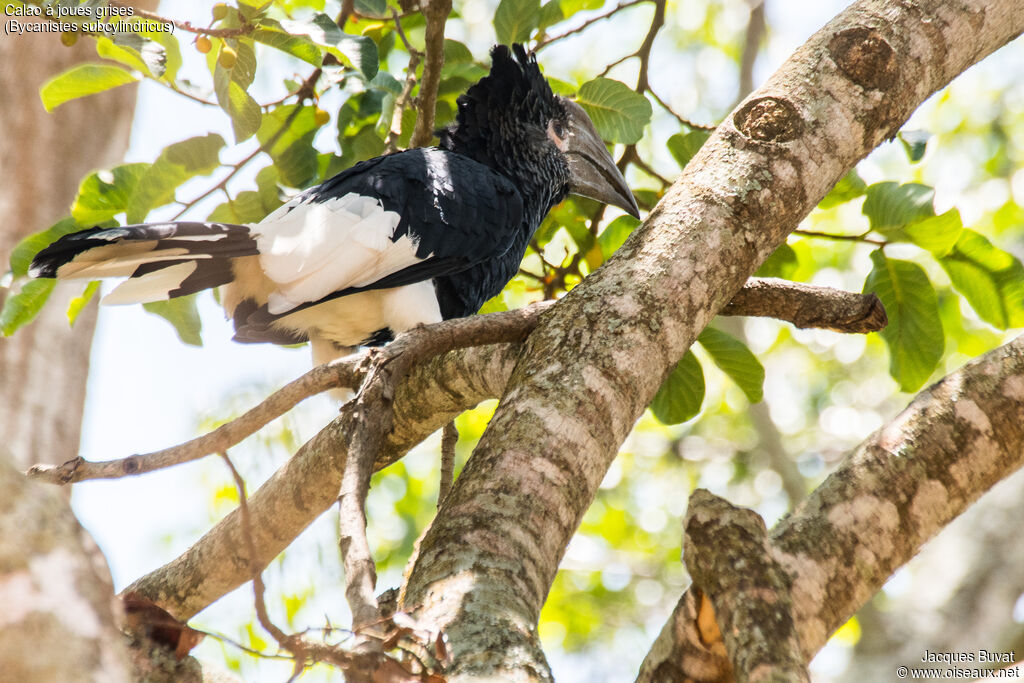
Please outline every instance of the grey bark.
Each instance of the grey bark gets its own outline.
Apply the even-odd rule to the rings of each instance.
[[[560,301],[526,343],[501,402],[477,448],[424,539],[402,605],[448,633],[455,662],[452,681],[496,677],[517,680],[547,679],[550,675],[536,636],[537,618],[564,550],[620,445],[668,372],[711,318],[841,176],[880,142],[891,137],[924,99],[969,66],[1019,34],[1024,24],[1018,2],[922,2],[910,4],[869,0],[856,3],[816,34],[718,128],[654,211],[612,259]]]
[[[411,444],[442,425],[476,395],[503,390],[503,400],[488,429],[424,539],[401,598],[401,607],[447,635],[454,660],[452,678],[546,679],[550,674],[536,638],[536,620],[563,551],[623,440],[665,376],[711,318],[838,179],[882,140],[890,138],[924,98],[1020,32],[1024,21],[1014,1],[901,3],[866,0],[853,5],[800,49],[761,90],[741,105],[711,138],[663,200],[615,257],[557,304],[522,348],[500,346],[451,354],[422,369],[398,390],[396,427],[377,465],[400,456]],[[262,563],[270,559],[334,498],[344,452],[344,436],[330,429],[308,445],[252,499]],[[190,615],[243,580],[218,551],[240,547],[237,516],[230,517],[184,556],[134,586],[182,618]],[[802,647],[828,631],[799,621]],[[934,523],[945,523],[944,511],[935,510]],[[400,394],[418,388],[404,404]],[[323,483],[308,490],[298,482]]]
[[[997,482],[1021,468],[1024,459],[1024,335],[982,357],[919,394],[901,414],[869,438],[792,513],[770,532],[767,542],[771,559],[785,570],[792,582],[773,599],[792,602],[792,618],[805,662],[809,661],[828,639],[899,567],[915,555],[921,546]],[[706,646],[708,640],[693,615],[693,589],[682,598],[643,666],[638,681],[663,681],[666,672],[699,681],[730,680],[720,651]],[[949,651],[964,649],[966,641],[962,638]],[[700,551],[715,554],[715,548],[707,543]],[[700,590],[713,592],[694,576]],[[713,602],[731,597],[711,594]],[[917,659],[899,663],[912,665],[924,652],[917,652]]]

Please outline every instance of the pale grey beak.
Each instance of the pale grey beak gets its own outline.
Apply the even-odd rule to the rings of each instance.
[[[639,209],[633,195],[586,112],[575,102],[563,99],[562,101],[569,113],[569,128],[564,152],[570,168],[570,191],[575,194],[590,198],[619,208],[639,219]]]

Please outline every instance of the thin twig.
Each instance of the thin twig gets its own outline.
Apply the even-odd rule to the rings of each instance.
[[[848,235],[813,231],[801,229],[797,229],[792,232],[800,236],[828,239],[838,241],[849,241],[860,242],[882,247],[887,246],[888,242],[868,237],[869,231],[855,235]]]
[[[335,22],[343,32],[346,24],[351,16],[355,13],[354,0],[342,0],[341,7],[339,14],[335,21]]]
[[[765,5],[763,1],[759,1],[750,9],[747,26],[745,32],[743,50],[741,56],[740,73],[737,96],[733,106],[734,109],[754,89],[753,76],[754,65],[766,32]]]
[[[655,0],[655,12],[648,31],[637,53],[641,63],[637,81],[636,92],[642,94],[649,89],[649,69],[650,57],[655,38],[664,24],[666,4],[667,0]]]
[[[580,26],[576,27],[556,36],[546,37],[540,40],[534,47],[534,51],[538,51],[553,43],[583,31],[591,25],[611,17],[619,12],[623,10],[652,0],[629,0],[602,14],[593,17],[583,22]]]
[[[425,39],[425,58],[418,97],[417,118],[410,144],[413,148],[427,146],[434,136],[435,109],[444,59],[444,36],[446,22],[452,8],[452,0],[426,0],[422,10],[426,20]]]
[[[226,29],[220,29],[206,28],[193,26],[190,22],[171,19],[126,3],[115,0],[110,0],[110,4],[119,7],[131,7],[133,11],[133,16],[172,25],[187,32],[215,37],[235,37],[253,32],[254,26],[246,22],[240,14],[239,18],[242,23],[238,28]]]
[[[234,446],[305,399],[333,388],[344,387],[355,388],[362,379],[356,360],[344,359],[314,368],[273,393],[258,405],[238,417],[208,433],[179,445],[146,454],[138,454],[116,460],[93,462],[78,457],[59,465],[35,465],[26,473],[30,478],[57,484],[68,484],[86,480],[118,478],[145,473],[192,461]]]
[[[227,183],[245,166],[260,154],[271,150],[278,140],[290,127],[302,109],[301,104],[307,99],[313,99],[315,94],[315,85],[322,73],[322,69],[318,67],[313,71],[296,92],[299,97],[299,101],[279,128],[265,143],[261,143],[257,149],[240,161],[232,165],[232,170],[216,184],[198,196],[189,201],[184,203],[182,209],[175,214],[170,220],[176,220],[198,203],[221,189],[226,189]]]
[[[647,91],[661,107],[683,125],[691,129],[709,131],[714,131],[717,127],[717,125],[700,124],[692,121],[682,116],[673,110],[648,84]]]
[[[367,357],[367,378],[355,400],[346,407],[346,431],[351,435],[348,455],[342,477],[339,496],[339,542],[346,578],[346,596],[352,615],[352,629],[358,632],[381,618],[375,594],[376,582],[376,570],[366,534],[365,502],[373,470],[373,463],[384,436],[384,422],[390,423],[390,401],[386,390],[387,380],[382,377],[388,370],[382,365],[368,360],[374,355],[384,356],[387,352],[374,350]]]
[[[236,468],[225,450],[219,453],[229,469],[234,480],[239,497],[239,508],[241,521],[242,533],[246,547],[246,558],[253,580],[255,610],[260,624],[278,643],[283,648],[287,647],[289,637],[278,627],[272,622],[267,611],[265,600],[265,587],[260,569],[255,561],[257,555],[254,543],[245,482]]]

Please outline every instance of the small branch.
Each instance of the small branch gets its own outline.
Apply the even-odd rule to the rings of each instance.
[[[149,11],[115,0],[111,0],[110,4],[119,7],[131,7],[133,11],[133,16],[172,25],[184,31],[196,34],[201,34],[214,37],[235,37],[253,32],[253,26],[244,22],[244,20],[240,15],[240,19],[243,23],[240,27],[232,29],[219,29],[196,27],[189,22],[170,19]]]
[[[451,488],[454,480],[455,450],[459,435],[454,420],[445,425],[442,436],[441,447],[441,453],[440,480],[437,506],[439,509]]]
[[[636,89],[641,95],[649,89],[649,66],[651,51],[655,38],[664,24],[666,0],[654,0],[656,9],[648,31],[641,46],[637,51],[636,55],[640,58],[640,66]]]
[[[195,460],[234,446],[305,399],[333,388],[344,387],[355,388],[362,379],[361,371],[355,361],[337,361],[314,368],[276,391],[258,405],[231,421],[206,434],[176,446],[147,454],[135,455],[116,460],[93,462],[77,457],[57,466],[36,464],[26,473],[29,478],[60,485],[95,479],[111,479],[146,473]]]
[[[719,629],[732,662],[735,679],[741,683],[756,681],[809,681],[794,622],[789,576],[771,556],[765,524],[756,512],[732,506],[729,502],[699,488],[691,494],[686,515],[683,558],[696,586],[711,599]]]
[[[661,184],[663,189],[671,186],[671,181],[661,175],[641,158],[637,152],[635,144],[627,146],[622,159],[627,163],[633,164],[643,172],[655,179]]]
[[[577,27],[555,36],[546,37],[538,42],[534,47],[534,51],[538,51],[547,46],[555,42],[581,32],[593,24],[608,18],[627,8],[646,2],[650,2],[652,0],[629,0],[602,14],[593,17],[587,20]]]
[[[869,232],[853,235],[846,235],[797,229],[792,232],[798,235],[840,241],[849,241],[860,242],[882,247],[886,246],[888,242],[867,237]]]
[[[247,550],[246,561],[253,581],[255,611],[260,624],[267,632],[271,634],[281,647],[286,647],[288,638],[281,629],[272,622],[267,611],[265,600],[265,586],[262,580],[261,571],[255,560],[257,556],[253,535],[245,483],[240,474],[225,450],[220,455],[229,469],[234,480],[239,497],[239,508],[241,520],[242,532]]]
[[[693,129],[709,131],[714,131],[717,127],[717,125],[698,124],[680,115],[676,112],[648,85],[647,91],[661,107],[683,125]]]
[[[431,142],[434,133],[435,111],[437,96],[444,59],[444,41],[445,25],[452,8],[452,0],[426,0],[422,10],[426,20],[425,43],[425,60],[418,98],[418,110],[416,122],[410,144],[413,148],[426,146]]]
[[[392,412],[389,397],[394,395],[387,369],[387,349],[370,351],[364,358],[363,365],[367,367],[367,376],[357,397],[347,405],[343,413],[344,431],[351,435],[348,455],[342,477],[339,496],[339,543],[346,577],[346,596],[352,615],[352,627],[354,631],[362,630],[379,620],[380,616],[375,594],[376,582],[376,570],[366,534],[365,503],[376,456],[380,449],[384,436],[390,429]]]
[[[342,0],[341,7],[339,14],[336,18],[335,22],[343,32],[345,30],[345,26],[351,16],[355,13],[354,0]]]
[[[170,219],[175,221],[199,202],[220,190],[226,190],[227,183],[245,166],[260,154],[272,148],[297,117],[301,110],[301,106],[296,106],[289,114],[279,129],[266,142],[259,145],[256,150],[240,161],[232,165],[232,170],[216,184],[198,196],[189,201],[184,203],[182,209]],[[317,67],[301,85],[295,94],[299,97],[298,105],[307,99],[313,99],[315,94],[315,85],[322,73],[322,69]]]
[[[880,331],[887,323],[887,317],[883,306],[874,294],[862,294],[770,278],[751,278],[730,302],[719,313],[723,315],[735,315],[776,318],[788,322],[800,328],[821,328],[847,333],[866,333]]]
[[[753,70],[766,30],[765,9],[764,0],[756,0],[756,4],[750,9],[748,21],[745,33],[743,50],[741,56],[740,74],[738,86],[738,92],[734,108],[754,89],[753,76]]]
[[[416,73],[422,54],[418,52],[411,52],[405,81],[401,92],[395,101],[391,124],[385,142],[385,149],[388,154],[397,151],[398,143],[402,132],[403,114],[411,99],[411,94],[417,80]]]

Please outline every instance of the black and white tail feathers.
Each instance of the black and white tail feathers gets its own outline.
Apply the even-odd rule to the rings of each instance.
[[[256,240],[248,226],[221,223],[169,222],[111,228],[93,228],[64,236],[38,253],[33,260],[29,272],[30,276],[66,279],[97,279],[109,277],[129,277],[103,299],[106,304],[141,303],[164,300],[229,283],[233,280],[232,258],[259,254]]]

